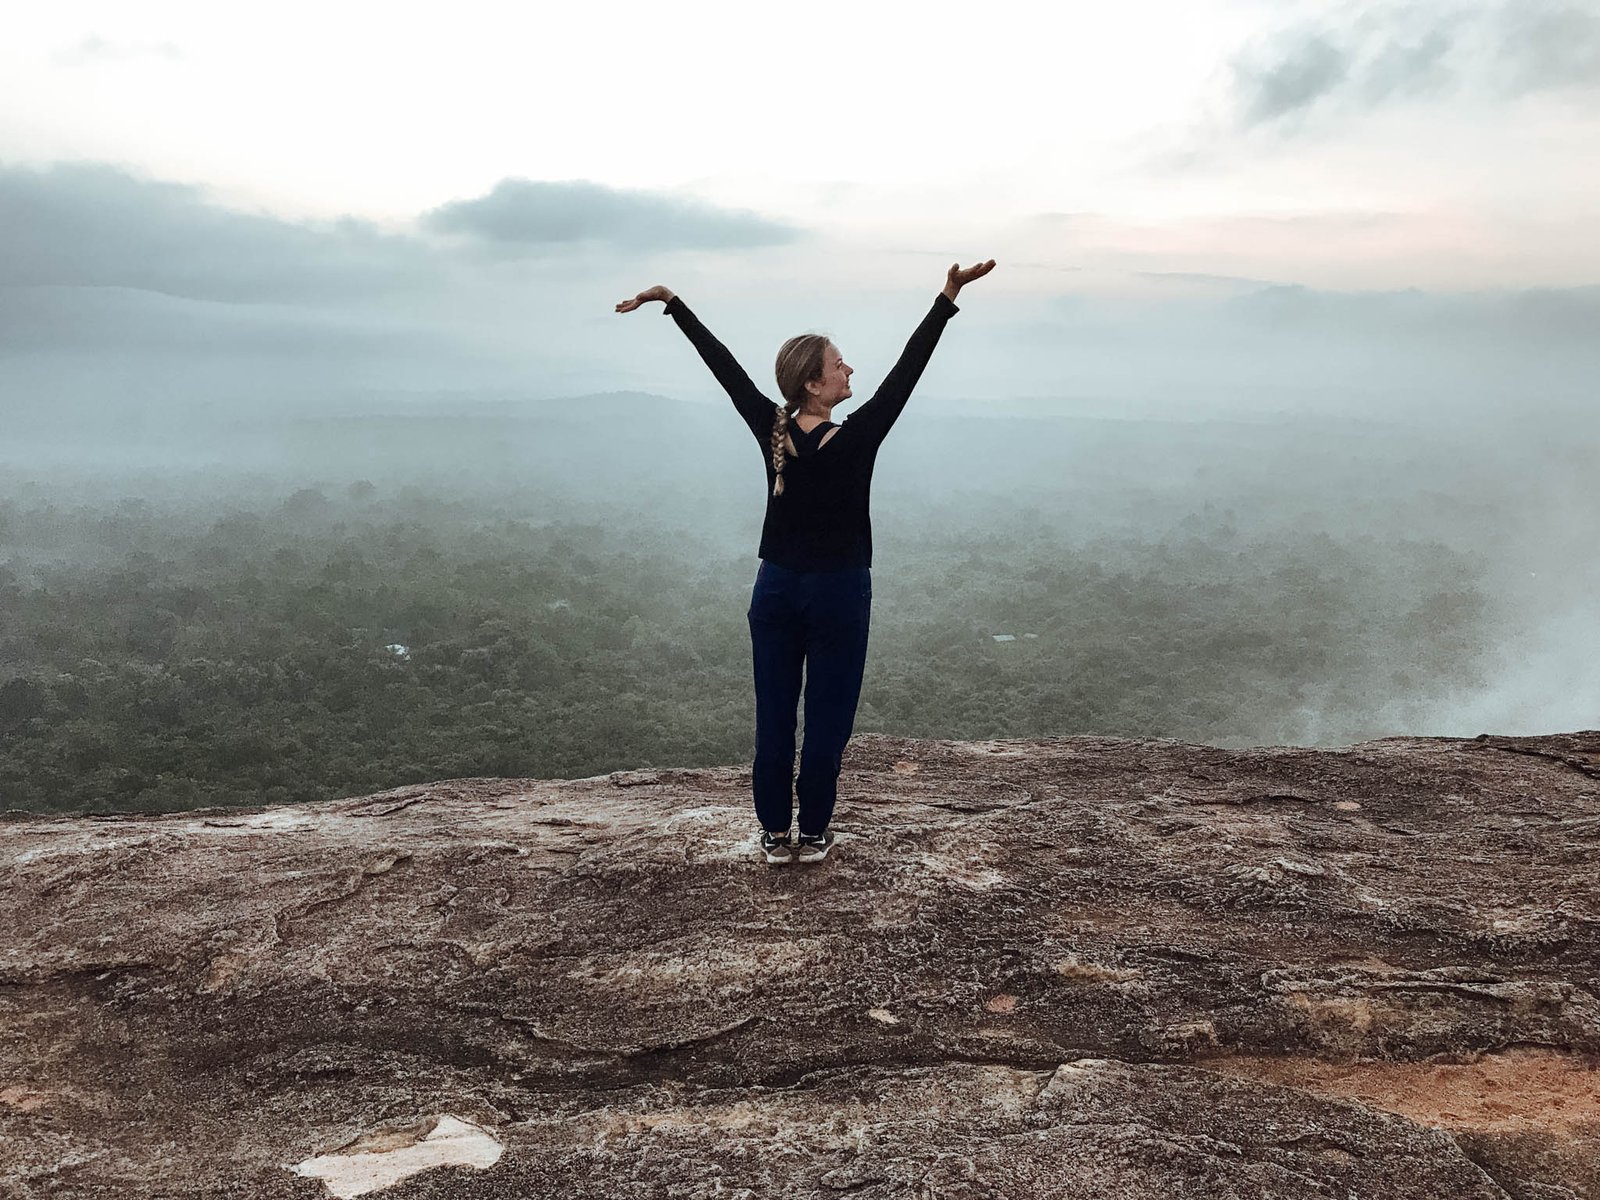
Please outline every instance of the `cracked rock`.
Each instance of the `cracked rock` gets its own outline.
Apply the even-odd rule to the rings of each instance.
[[[25,1200],[327,1197],[363,1178],[363,1194],[400,1198],[864,1197],[1072,1198],[1355,1197],[1367,1200],[1600,1196],[1600,788],[1600,732],[1533,738],[1391,738],[1340,749],[1210,747],[1101,737],[959,742],[856,737],[845,756],[833,853],[822,863],[771,868],[759,857],[746,768],[650,769],[577,780],[454,780],[289,809],[70,818],[6,814],[0,847],[0,1195]]]

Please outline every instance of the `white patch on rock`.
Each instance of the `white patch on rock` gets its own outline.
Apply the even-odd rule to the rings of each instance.
[[[151,839],[138,837],[127,839],[97,836],[92,840],[81,845],[43,846],[17,854],[13,860],[14,864],[20,866],[36,860],[69,856],[91,855],[106,851],[141,847],[150,843]]]
[[[972,890],[986,890],[1006,882],[1007,876],[999,871],[978,864],[970,860],[964,861],[929,853],[917,856],[926,871],[946,877],[956,884]]]
[[[418,1136],[425,1123],[402,1130],[384,1130],[365,1135],[348,1144],[341,1153],[316,1156],[286,1169],[305,1177],[321,1178],[329,1195],[343,1200],[387,1187],[420,1171],[441,1166],[467,1166],[482,1170],[495,1164],[505,1149],[491,1133],[476,1124],[445,1113],[427,1133]]]
[[[1031,751],[1026,743],[1018,744],[1014,739],[1005,741],[997,740],[986,740],[957,742],[950,745],[953,750],[975,756],[1026,757]]]
[[[173,830],[177,833],[236,836],[257,831],[304,829],[318,824],[315,818],[288,805],[284,805],[263,812],[232,815],[209,815],[196,820],[187,820]]]
[[[279,829],[300,828],[315,823],[311,817],[302,812],[292,811],[285,807],[256,814],[252,814],[244,818],[242,823],[249,828]]]

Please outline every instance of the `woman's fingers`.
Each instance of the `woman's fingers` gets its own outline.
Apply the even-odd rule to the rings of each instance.
[[[618,303],[616,307],[616,312],[627,312],[632,311],[648,301],[657,300],[670,303],[673,294],[662,285],[657,285],[629,299]]]
[[[958,265],[952,265],[950,278],[958,283],[965,284],[988,273],[995,266],[995,260],[991,259],[964,270],[959,269]]]
[[[976,264],[972,267],[963,269],[957,263],[953,263],[949,269],[948,275],[959,276],[975,277],[991,270],[995,264],[995,260],[991,259]]]

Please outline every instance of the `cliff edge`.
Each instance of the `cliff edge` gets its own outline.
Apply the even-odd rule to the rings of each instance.
[[[1339,749],[1214,747],[1093,737],[977,743],[857,736],[846,755],[833,853],[822,863],[770,867],[758,858],[747,769],[641,770],[578,781],[460,779],[308,806],[75,819],[7,813],[0,833],[0,1193],[10,1198],[436,1198],[629,1197],[1080,1198],[1353,1197],[1387,1200],[1600,1198],[1600,731],[1542,737],[1392,738]]]

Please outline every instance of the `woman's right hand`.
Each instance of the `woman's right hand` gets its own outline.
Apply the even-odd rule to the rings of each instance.
[[[617,304],[615,311],[619,313],[631,312],[647,301],[658,300],[669,303],[676,295],[670,290],[660,284],[640,293],[632,299],[622,301]]]

